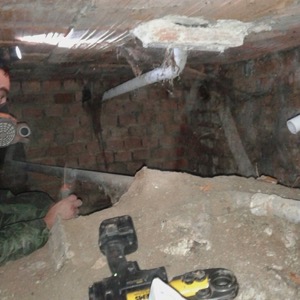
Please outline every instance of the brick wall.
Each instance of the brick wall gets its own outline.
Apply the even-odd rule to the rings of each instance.
[[[299,136],[290,134],[286,126],[287,119],[300,112],[300,83],[299,48],[284,53],[267,56],[256,60],[231,65],[190,67],[185,70],[179,79],[175,80],[172,85],[155,84],[115,98],[99,104],[100,94],[109,88],[117,85],[121,82],[120,78],[109,78],[107,82],[90,81],[89,85],[93,98],[93,102],[82,103],[82,82],[77,80],[30,82],[13,82],[11,96],[10,109],[19,119],[28,123],[32,130],[30,142],[24,146],[28,161],[46,164],[133,175],[144,165],[153,168],[186,171],[204,176],[212,176],[218,174],[244,174],[240,172],[239,165],[243,164],[234,147],[239,138],[255,172],[255,176],[266,175],[277,177],[283,184],[299,186],[297,179],[300,173]],[[34,174],[30,178],[32,186],[52,192],[61,184],[60,180]],[[222,110],[228,106],[230,110],[232,119],[230,124],[236,125],[237,135],[229,137],[225,127],[227,123],[221,120]]]
[[[153,168],[173,170],[187,170],[188,166],[184,151],[179,144],[179,132],[183,101],[182,95],[179,91],[177,97],[170,97],[164,88],[159,84],[133,92],[105,102],[99,106],[100,95],[104,85],[97,82],[90,82],[89,86],[93,95],[93,101],[82,103],[82,92],[83,86],[81,81],[69,80],[60,82],[53,81],[41,82],[13,82],[10,100],[10,111],[21,121],[26,121],[32,130],[30,142],[24,145],[27,161],[52,165],[94,170],[123,174],[133,175],[142,167],[146,165]],[[36,174],[30,174],[30,184],[35,188],[46,190],[51,194],[61,184],[61,180],[47,177]]]
[[[299,149],[300,141],[299,134],[294,135],[289,132],[286,124],[287,120],[300,113],[300,89],[299,85],[300,79],[297,75],[300,69],[300,48],[263,57],[256,60],[231,66],[225,66],[223,70],[225,77],[230,79],[231,85],[229,86],[232,101],[231,108],[235,118],[246,149],[252,162],[256,167],[258,175],[264,174],[274,176],[281,182],[290,186],[300,186],[299,178],[300,172],[300,156]]]

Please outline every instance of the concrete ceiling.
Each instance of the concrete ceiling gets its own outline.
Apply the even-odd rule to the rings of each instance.
[[[132,30],[145,22],[171,15],[184,16],[192,18],[203,18],[213,24],[220,20],[237,20],[257,26],[260,30],[251,30],[244,37],[243,45],[232,47],[221,52],[200,50],[189,46],[188,64],[195,65],[205,63],[227,63],[256,58],[270,52],[296,47],[300,45],[300,1],[282,0],[171,0],[142,0],[138,1],[122,0],[38,0],[0,0],[1,7],[0,14],[0,46],[4,47],[17,45],[21,48],[23,55],[23,60],[11,64],[11,71],[13,79],[34,79],[75,78],[79,76],[96,76],[103,73],[107,74],[121,70],[130,70],[134,65],[144,70],[161,64],[164,58],[165,48],[144,48],[144,43],[140,39],[133,35]],[[196,26],[192,24],[182,26],[192,30],[196,27],[206,27],[201,25]],[[166,38],[163,27],[160,34]],[[234,27],[231,34],[236,34]]]

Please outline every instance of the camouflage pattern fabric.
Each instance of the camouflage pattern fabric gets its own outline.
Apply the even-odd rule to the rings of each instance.
[[[29,254],[42,247],[47,242],[49,235],[49,231],[43,219],[53,202],[47,193],[39,192],[27,192],[14,196],[9,190],[0,190],[0,266],[8,261],[17,259]]]

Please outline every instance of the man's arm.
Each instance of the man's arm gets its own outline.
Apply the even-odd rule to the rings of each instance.
[[[26,221],[18,219],[18,215],[21,213],[23,219],[26,214],[26,209],[30,209],[30,205],[21,203],[15,204],[0,204],[0,266],[8,261],[18,259],[31,253],[45,245],[49,237],[50,231],[56,220],[59,217],[64,220],[71,219],[78,216],[79,208],[83,202],[74,195],[70,195],[50,207],[46,215],[42,214],[43,218],[29,219]],[[23,206],[23,210],[20,211],[20,206]],[[29,197],[32,193],[27,193]]]
[[[9,225],[4,227],[0,229],[0,266],[9,261],[18,259],[31,253],[45,245],[49,237],[49,230],[46,225],[45,221],[43,219],[40,219],[27,222],[21,222]]]

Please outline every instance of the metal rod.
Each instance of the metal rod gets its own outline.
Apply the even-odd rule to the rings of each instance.
[[[117,200],[112,202],[117,202],[120,196],[126,192],[133,181],[134,177],[126,175],[114,174],[101,172],[82,169],[78,169],[63,167],[40,164],[13,160],[9,162],[13,167],[17,167],[29,172],[40,173],[52,176],[64,178],[64,177],[73,178],[76,180],[84,182],[92,182],[97,184],[101,184],[109,195],[110,195],[112,200],[117,198]]]

